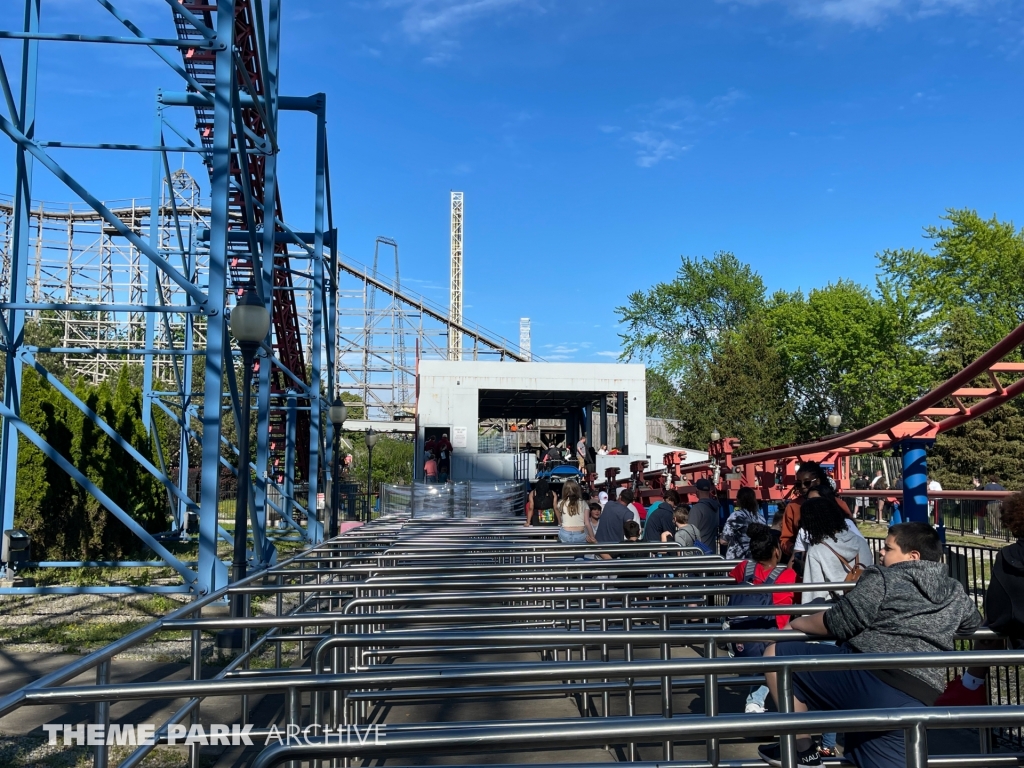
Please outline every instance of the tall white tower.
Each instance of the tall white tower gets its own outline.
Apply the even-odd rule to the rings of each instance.
[[[451,231],[450,320],[461,325],[463,321],[463,193],[452,191],[451,196]],[[453,328],[449,328],[448,360],[462,360],[462,332]]]
[[[519,344],[520,352],[523,357],[524,361],[529,362],[531,359],[531,325],[530,318],[521,318],[520,323]]]

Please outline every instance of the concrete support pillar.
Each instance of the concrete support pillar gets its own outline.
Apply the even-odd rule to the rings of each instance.
[[[574,409],[569,411],[565,414],[566,432],[565,437],[566,447],[571,455],[574,456],[575,444],[578,440],[578,415]]]
[[[625,408],[626,398],[626,392],[616,392],[617,435],[616,445],[623,454],[628,454],[628,446],[626,440]]]
[[[598,448],[602,445],[608,444],[608,402],[607,395],[602,395],[599,404],[599,443]]]
[[[927,450],[934,444],[934,440],[926,439],[906,439],[899,443],[902,456],[903,484],[902,521],[929,522],[928,496],[927,489],[928,480],[927,467]]]

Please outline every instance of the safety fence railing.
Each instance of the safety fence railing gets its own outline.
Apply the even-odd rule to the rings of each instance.
[[[975,710],[882,710],[793,715],[782,694],[780,715],[722,714],[722,693],[760,683],[766,671],[778,671],[782,693],[789,691],[794,670],[834,668],[898,669],[982,665],[1012,668],[1024,663],[1024,653],[1007,650],[970,653],[786,657],[759,659],[724,658],[729,643],[808,638],[795,630],[729,630],[725,622],[736,616],[814,613],[828,608],[820,604],[736,608],[714,604],[724,597],[745,592],[814,590],[815,585],[739,586],[728,574],[737,563],[668,544],[633,543],[602,547],[559,545],[547,531],[504,520],[382,518],[173,613],[107,647],[0,700],[0,717],[22,706],[96,703],[98,717],[110,717],[106,703],[121,701],[185,701],[156,731],[158,744],[168,742],[171,724],[200,722],[200,704],[209,697],[240,697],[240,724],[252,725],[253,740],[290,725],[303,733],[302,743],[268,748],[254,765],[330,760],[424,758],[504,750],[525,744],[538,751],[590,745],[614,747],[625,761],[655,757],[681,766],[762,765],[761,761],[725,760],[721,749],[725,741],[808,731],[902,729],[907,733],[907,765],[1024,765],[1024,756],[1011,754],[950,758],[928,757],[925,735],[928,728],[971,727],[981,729],[984,748],[990,747],[987,728],[1017,729],[1024,721],[1024,709],[1006,705]],[[418,702],[537,699],[568,696],[576,706],[577,718],[532,722],[506,718],[453,723],[388,722],[388,708]],[[193,650],[192,679],[111,684],[111,664],[139,643],[167,632],[187,634]],[[202,652],[213,633],[242,628],[242,649],[213,678],[203,679]],[[280,722],[248,723],[252,697],[279,696],[284,712]],[[338,742],[324,731],[384,725],[387,743]],[[231,592],[242,594],[248,606],[243,617],[204,616],[204,610]],[[120,763],[137,766],[156,746],[141,745]],[[695,696],[702,713],[681,715],[680,696]],[[96,685],[66,686],[75,676],[96,668]],[[700,760],[676,760],[682,748],[690,751],[702,744]],[[792,764],[792,738],[783,736],[785,764]],[[106,747],[97,746],[96,765],[106,765]],[[248,616],[256,605],[273,606],[273,612]],[[195,744],[189,756],[194,767],[203,757]],[[282,651],[297,648],[292,661]]]
[[[944,533],[993,540],[993,544],[1010,541],[1013,535],[1002,527],[1000,508],[1001,499],[1010,493],[1005,491],[950,491],[929,492],[930,502],[929,515],[933,523],[942,527]],[[860,520],[882,524],[895,521],[894,512],[902,500],[903,491],[899,489],[858,491],[854,489],[846,489],[839,494],[851,511],[857,512]]]

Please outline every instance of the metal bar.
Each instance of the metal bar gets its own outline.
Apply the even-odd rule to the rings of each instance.
[[[9,272],[10,298],[15,302],[24,302],[27,297],[27,272],[29,253],[31,195],[33,168],[33,158],[24,144],[18,143],[15,149],[15,195],[13,205],[13,226]],[[0,530],[8,530],[14,527],[19,445],[18,431],[11,419],[4,418],[0,432]],[[17,120],[18,132],[30,142],[35,137],[36,95],[38,68],[38,41],[27,37],[22,44],[18,111],[11,111],[12,119]],[[18,346],[24,343],[24,310],[8,310],[5,321],[5,335],[9,348],[5,360],[3,405],[8,412],[18,416],[21,410],[22,361],[16,353]],[[24,0],[23,31],[30,35],[39,31],[40,0]]]
[[[961,710],[963,719],[954,721],[948,714],[927,708],[912,708],[821,713],[739,715],[721,715],[717,718],[695,717],[667,719],[654,717],[592,719],[510,724],[506,727],[492,723],[474,727],[445,724],[444,732],[388,727],[385,738],[365,742],[311,739],[312,743],[276,744],[264,750],[251,764],[252,768],[273,768],[287,760],[309,760],[360,756],[365,759],[405,755],[454,754],[513,750],[528,744],[534,749],[593,746],[627,739],[639,732],[652,739],[670,738],[684,740],[707,736],[730,737],[763,734],[810,732],[847,727],[855,721],[859,731],[889,730],[922,722],[934,728],[953,728],[981,723],[990,712],[993,722],[1015,722],[1019,717],[1019,709],[1004,706],[988,708],[983,712]]]
[[[98,701],[95,706],[94,723],[101,726],[104,734],[107,732],[110,720],[110,701]],[[94,748],[94,757],[93,764],[94,768],[108,768],[108,746],[103,738],[99,742]],[[106,659],[96,666],[96,682],[98,686],[107,685],[110,681],[110,659]]]
[[[200,147],[184,146],[148,145],[116,143],[86,143],[57,141],[51,140],[36,142],[40,146],[46,148],[101,150],[134,151],[155,152],[166,151],[182,153],[198,153],[205,154],[206,150]]]
[[[229,227],[229,184],[230,174],[231,101],[234,83],[233,59],[230,47],[226,45],[217,53],[215,69],[214,135],[211,170],[211,238],[209,260],[209,296],[217,302],[217,310],[210,316],[207,326],[207,349],[204,388],[206,394],[202,419],[202,462],[199,557],[199,589],[206,592],[214,591],[228,580],[227,568],[217,555],[216,533],[219,495],[219,471],[221,424],[220,394],[223,390],[224,364],[230,360],[224,309],[227,285],[227,245],[226,234]],[[233,40],[235,0],[217,0],[217,39],[224,42]]]
[[[325,209],[325,161],[326,117],[325,104],[317,114],[316,149],[316,173],[314,211],[314,242],[312,318],[312,331],[310,345],[311,382],[319,386],[321,375],[323,336],[323,309],[321,299],[324,293],[323,244]],[[310,542],[319,543],[324,539],[324,525],[316,514],[320,479],[319,467],[321,448],[320,432],[322,425],[320,397],[311,397],[310,402],[309,437],[309,460],[307,476],[308,492],[308,508],[311,513],[307,520],[307,535]]]
[[[0,39],[15,39],[41,41],[100,43],[153,46],[162,46],[180,48],[190,48],[219,51],[224,49],[223,44],[215,42],[185,41],[174,38],[131,38],[108,36],[85,35],[70,33],[42,33],[36,32],[30,33],[0,30]]]
[[[16,414],[5,405],[0,405],[0,415],[3,415],[5,424],[9,422],[52,461],[62,469],[125,525],[131,532],[165,561],[167,565],[177,571],[189,585],[196,579],[196,574],[179,560],[126,512],[63,456],[54,449]]]
[[[171,266],[165,259],[125,225],[123,221],[105,206],[83,186],[69,174],[32,140],[0,114],[0,128],[21,147],[30,154],[89,205],[111,226],[150,259],[154,261],[182,290],[194,298],[201,307],[205,308],[208,302],[207,297],[201,290]]]

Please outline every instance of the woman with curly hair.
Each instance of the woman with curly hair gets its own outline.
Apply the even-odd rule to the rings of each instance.
[[[726,559],[744,560],[750,557],[750,539],[748,533],[748,527],[753,524],[763,524],[764,520],[760,513],[760,510],[754,489],[749,487],[741,487],[738,491],[734,510],[725,522],[719,543],[727,546]]]
[[[985,625],[1008,638],[1011,649],[1024,647],[1024,493],[1018,492],[1004,498],[1001,505],[1000,516],[1003,528],[1018,540],[999,550],[992,568],[990,583],[986,591],[984,605]],[[954,678],[936,701],[936,706],[988,705],[988,694],[984,685],[988,667],[968,668],[963,676]],[[1003,648],[1003,640],[977,640],[975,650],[999,650]]]

